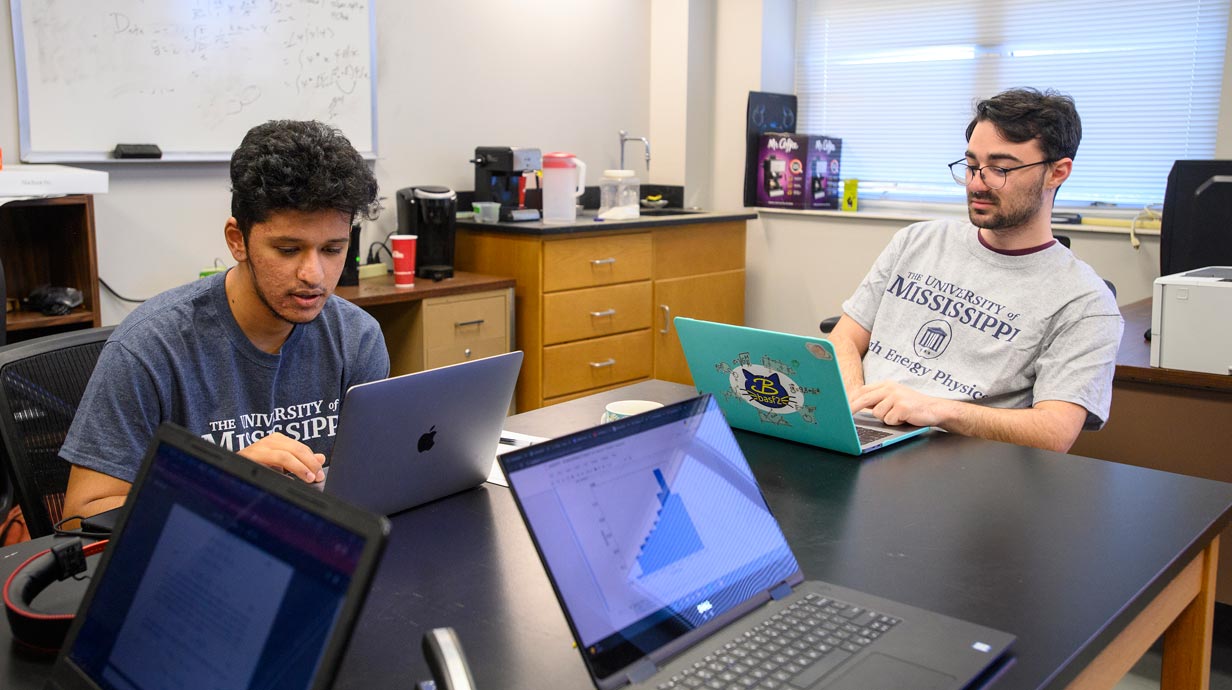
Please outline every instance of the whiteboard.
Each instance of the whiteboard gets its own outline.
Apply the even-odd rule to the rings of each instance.
[[[85,162],[109,160],[116,144],[158,144],[165,160],[227,160],[250,127],[272,119],[317,119],[339,128],[365,157],[376,157],[374,15],[368,0],[11,0],[23,162]]]

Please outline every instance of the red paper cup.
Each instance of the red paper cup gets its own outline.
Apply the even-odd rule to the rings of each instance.
[[[395,287],[413,287],[415,282],[416,243],[417,235],[392,235],[390,239],[391,247],[391,253],[393,257],[394,279]]]

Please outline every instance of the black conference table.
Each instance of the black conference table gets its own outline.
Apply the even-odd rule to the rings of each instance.
[[[737,437],[806,575],[1010,632],[1019,639],[991,686],[998,689],[1110,687],[1166,629],[1165,687],[1200,687],[1209,670],[1216,537],[1232,516],[1232,484],[934,432],[864,458],[856,458],[739,431]],[[460,636],[480,690],[592,688],[561,611],[507,488],[488,484],[393,517],[392,536],[334,687],[341,690],[408,687],[430,675],[419,647],[423,631],[450,625]],[[594,425],[607,401],[630,398],[670,402],[691,396],[691,387],[651,381],[511,417],[507,429],[540,436],[554,436]],[[0,687],[12,690],[38,687],[51,664],[11,650],[0,656]],[[0,630],[0,645],[11,647],[6,626]]]

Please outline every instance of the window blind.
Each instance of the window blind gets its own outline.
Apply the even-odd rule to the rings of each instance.
[[[803,0],[798,4],[796,82],[800,114],[798,132],[842,138],[842,177],[860,179],[861,197],[959,199],[964,191],[951,180],[946,164],[962,157],[966,147],[964,133],[975,102],[1012,87],[1054,88],[1074,98],[1084,129],[1072,176],[1060,190],[1059,203],[1081,204],[1093,201],[1137,205],[1162,202],[1168,173],[1174,160],[1213,158],[1228,26],[1229,0],[1015,0],[1011,2],[972,2],[953,0]]]

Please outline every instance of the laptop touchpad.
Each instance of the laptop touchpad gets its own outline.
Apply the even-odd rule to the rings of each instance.
[[[915,664],[881,654],[874,653],[867,657],[835,682],[822,686],[830,690],[873,690],[907,688],[915,690],[932,690],[936,688],[952,687],[956,680],[952,677]]]

